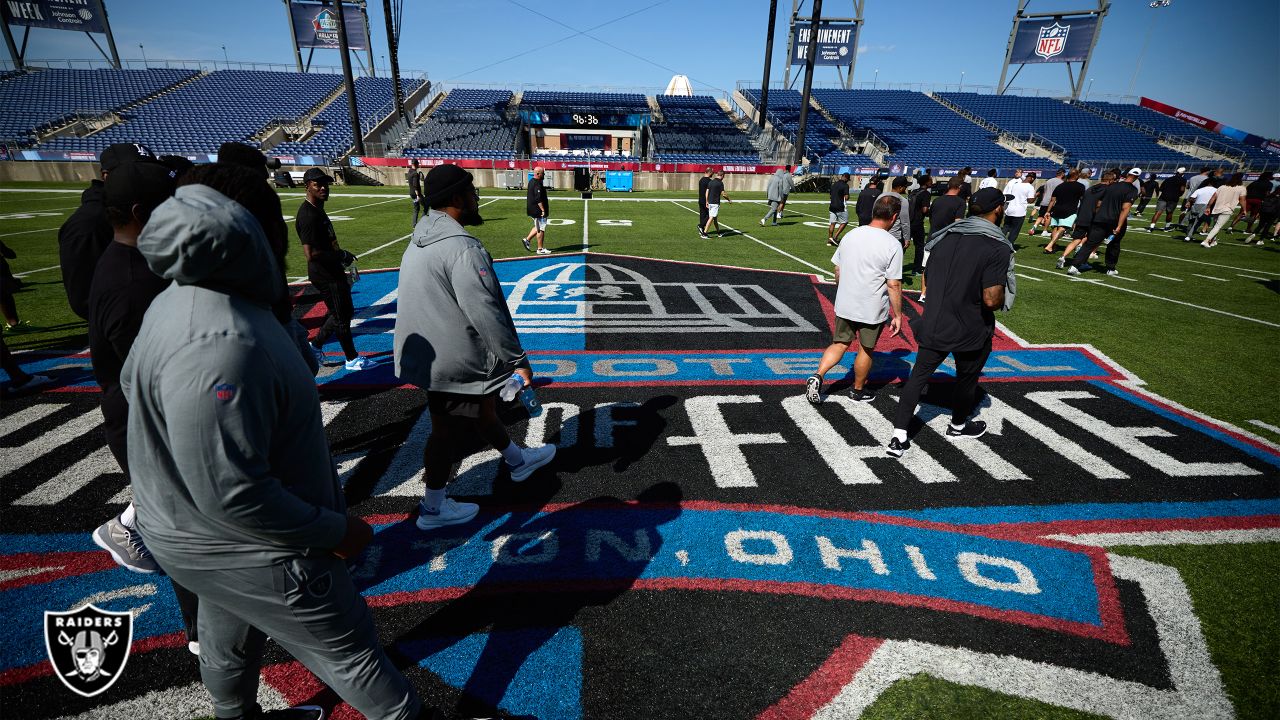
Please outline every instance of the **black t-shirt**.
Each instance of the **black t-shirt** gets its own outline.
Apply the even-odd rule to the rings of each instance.
[[[931,213],[931,203],[932,197],[930,191],[925,188],[919,188],[909,196],[910,225],[913,238],[924,238],[924,221],[925,215]]]
[[[96,266],[104,250],[111,244],[114,233],[106,218],[105,205],[105,186],[102,180],[93,180],[90,187],[82,193],[80,206],[59,229],[58,238],[60,263],[63,283],[70,307],[80,317],[87,320],[89,315],[88,297]]]
[[[417,199],[421,197],[421,174],[419,170],[415,168],[411,168],[407,174],[407,179],[409,190],[409,194],[411,198]]]
[[[969,234],[957,236],[953,234],[932,249],[925,271],[929,298],[915,336],[919,345],[941,351],[963,351],[979,349],[989,342],[994,332],[994,314],[982,302],[983,288],[1006,285],[1012,251],[1001,241],[982,235]]]
[[[966,204],[971,195],[972,191],[971,183],[969,178],[965,176],[964,182],[962,183],[959,196],[964,199]]]
[[[527,215],[532,218],[549,217],[550,213],[549,199],[543,181],[539,180],[535,178],[529,181],[527,188],[527,203],[526,207]],[[538,208],[541,203],[542,209]]]
[[[1272,187],[1270,181],[1260,179],[1252,182],[1246,187],[1246,199],[1261,200],[1271,193]]]
[[[1160,187],[1159,199],[1168,202],[1173,202],[1178,200],[1187,186],[1187,180],[1182,174],[1176,174],[1164,180]]]
[[[838,213],[847,211],[846,201],[850,191],[848,182],[841,179],[832,184],[830,190],[830,196],[829,211]]]
[[[945,195],[933,201],[930,210],[930,232],[936,232],[957,220],[963,217],[966,203],[963,198],[958,195]]]
[[[707,189],[707,201],[708,205],[720,204],[724,190],[724,186],[723,181],[717,178],[713,178],[708,184]]]
[[[1117,182],[1108,185],[1102,195],[1102,201],[1095,213],[1092,221],[1092,225],[1115,225],[1119,222],[1124,204],[1133,202],[1138,195],[1138,190],[1130,182]]]
[[[1088,187],[1085,192],[1081,200],[1077,213],[1076,226],[1086,228],[1091,224],[1097,205],[1103,194],[1109,186],[1099,182]]]
[[[120,374],[127,355],[140,329],[144,314],[156,296],[169,286],[170,281],[153,274],[142,254],[134,247],[112,241],[104,251],[95,269],[88,297],[89,309],[88,325],[89,345],[94,373],[104,394],[119,393]]]
[[[883,191],[882,187],[877,186],[875,187],[864,187],[857,199],[855,209],[860,225],[868,224],[872,218],[873,210],[875,201]]]
[[[1160,182],[1153,178],[1142,184],[1143,193],[1142,194],[1149,197],[1155,195],[1158,191],[1160,187]]]
[[[336,280],[346,274],[342,265],[343,253],[335,250],[336,236],[332,223],[323,209],[319,208],[304,199],[299,208],[296,218],[296,230],[302,245],[312,247],[312,255],[308,263],[308,275],[312,278],[328,281]]]
[[[698,187],[698,203],[700,208],[705,208],[707,203],[705,201],[707,190],[712,178],[708,177],[704,177],[699,180]]]
[[[1085,193],[1085,187],[1077,181],[1069,181],[1061,184],[1056,188],[1051,198],[1053,205],[1050,215],[1056,219],[1064,219],[1077,214],[1081,200]]]

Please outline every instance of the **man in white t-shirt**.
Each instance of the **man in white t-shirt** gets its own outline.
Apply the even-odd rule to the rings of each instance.
[[[994,188],[998,186],[997,174],[999,174],[995,168],[989,170],[986,177],[979,182],[979,189]]]
[[[888,230],[907,209],[898,197],[884,194],[874,203],[871,224],[860,226],[845,236],[832,257],[838,284],[835,303],[836,324],[832,342],[822,355],[817,372],[806,380],[806,399],[815,405],[822,401],[821,389],[825,373],[841,361],[854,340],[859,344],[854,367],[854,382],[850,397],[857,402],[871,402],[876,394],[864,388],[873,363],[872,352],[887,321],[890,336],[896,336],[902,327],[901,290],[903,246]]]
[[[1189,196],[1190,213],[1185,236],[1183,242],[1191,242],[1195,232],[1202,223],[1210,220],[1208,212],[1208,205],[1217,192],[1216,181],[1211,180],[1203,183]]]
[[[1034,200],[1035,192],[1034,182],[1036,178],[1036,172],[1027,172],[1023,179],[1014,178],[1006,185],[1004,192],[1006,203],[1003,229],[1011,244],[1015,243],[1026,217],[1029,204]]]

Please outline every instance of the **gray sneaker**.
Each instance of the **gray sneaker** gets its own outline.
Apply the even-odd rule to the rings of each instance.
[[[141,535],[136,529],[125,526],[118,515],[97,528],[92,535],[93,540],[99,547],[108,552],[117,564],[133,572],[148,574],[155,574],[162,571],[145,545]]]
[[[1062,269],[1065,267],[1066,261],[1065,257],[1060,257],[1056,262],[1055,267],[1058,269]]]

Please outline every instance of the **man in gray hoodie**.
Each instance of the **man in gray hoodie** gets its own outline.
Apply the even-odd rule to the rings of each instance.
[[[553,458],[557,447],[548,444],[525,449],[513,443],[497,413],[498,392],[514,374],[525,388],[532,385],[532,375],[488,252],[464,227],[483,224],[472,175],[453,164],[435,166],[427,175],[422,195],[430,210],[416,228],[401,261],[394,340],[396,375],[427,392],[432,427],[424,451],[426,491],[419,508],[418,529],[429,530],[470,521],[478,513],[478,504],[456,501],[445,496],[458,448],[476,435],[501,453],[512,480],[520,483]]]
[[[904,212],[900,214],[898,218],[888,230],[902,245],[904,250],[910,246],[912,239],[911,225],[909,213]],[[892,179],[891,191],[883,193],[883,196],[895,197],[899,200],[901,208],[909,208],[909,202],[906,193],[911,181],[908,176],[899,176]]]
[[[769,210],[759,222],[759,226],[764,226],[767,220],[772,219],[772,225],[777,227],[779,218],[794,183],[789,166],[785,168],[780,168],[769,178],[767,186],[767,198]]]
[[[152,271],[173,283],[152,302],[120,378],[130,406],[128,457],[139,531],[164,572],[199,596],[200,671],[218,718],[264,718],[256,701],[263,648],[268,635],[366,717],[400,720],[418,717],[422,707],[415,691],[381,649],[370,611],[353,584],[344,560],[357,556],[373,537],[371,526],[348,513],[325,435],[316,387],[306,363],[271,308],[286,288],[272,247],[287,242],[282,223],[271,222],[272,190],[249,170],[227,165],[206,165],[191,172],[173,197],[154,210],[136,245]]]

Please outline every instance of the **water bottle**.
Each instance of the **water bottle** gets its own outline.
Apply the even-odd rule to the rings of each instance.
[[[520,391],[524,384],[523,378],[517,374],[512,374],[499,391],[500,398],[505,402],[509,402],[513,400]]]
[[[520,392],[519,396],[521,404],[523,405],[531,418],[540,416],[544,410],[536,395],[533,386],[530,385]]]

